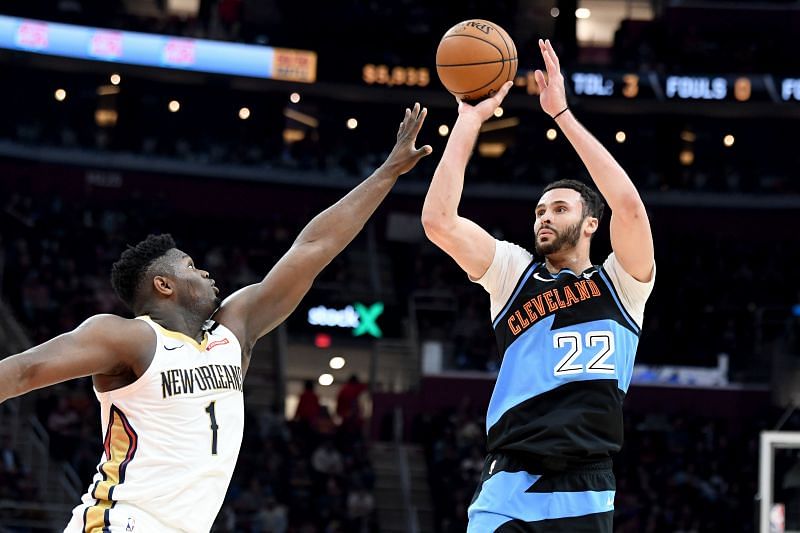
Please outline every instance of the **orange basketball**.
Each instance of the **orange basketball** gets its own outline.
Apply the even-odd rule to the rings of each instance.
[[[461,100],[470,101],[478,100],[491,96],[497,92],[505,82],[514,78],[517,70],[518,61],[516,47],[507,32],[495,23],[480,19],[471,19],[457,24],[448,30],[442,38],[437,49],[436,60],[437,71],[440,80],[447,90]]]

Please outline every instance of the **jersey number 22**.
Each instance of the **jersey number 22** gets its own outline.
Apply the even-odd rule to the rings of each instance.
[[[615,352],[614,334],[610,331],[590,331],[583,335],[579,332],[561,332],[553,335],[553,348],[568,348],[568,352],[554,367],[554,376],[558,377],[568,375],[583,373],[615,374],[615,366],[606,362]],[[576,362],[583,352],[584,347],[598,350],[586,365]]]

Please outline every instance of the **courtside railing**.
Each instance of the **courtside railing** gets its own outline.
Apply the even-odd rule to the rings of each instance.
[[[416,508],[413,503],[411,493],[411,480],[409,464],[406,449],[403,443],[403,413],[401,408],[397,407],[394,411],[393,424],[393,437],[395,449],[397,456],[403,506],[406,510],[407,522],[407,531],[410,533],[419,533],[420,529],[418,513]]]

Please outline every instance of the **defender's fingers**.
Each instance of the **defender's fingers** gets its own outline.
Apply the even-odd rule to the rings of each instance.
[[[534,71],[534,76],[536,81],[539,87],[540,91],[542,91],[547,88],[547,83],[544,75],[542,71],[538,69]]]
[[[426,145],[416,150],[418,151],[415,152],[420,155],[420,158],[423,157],[430,155],[433,151],[432,147],[430,145]]]
[[[427,108],[422,108],[415,123],[413,132],[414,138],[418,134],[427,115]]]

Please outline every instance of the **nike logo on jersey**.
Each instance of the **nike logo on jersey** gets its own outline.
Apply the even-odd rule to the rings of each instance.
[[[164,349],[168,351],[170,351],[178,349],[184,346],[184,344],[178,344],[180,345],[169,347],[163,344]]]
[[[614,504],[614,499],[612,496],[608,496],[606,504],[608,506],[613,506]]]
[[[547,279],[540,276],[538,273],[538,272],[533,274],[533,277],[538,280],[544,282],[553,282],[556,280],[554,279]]]

